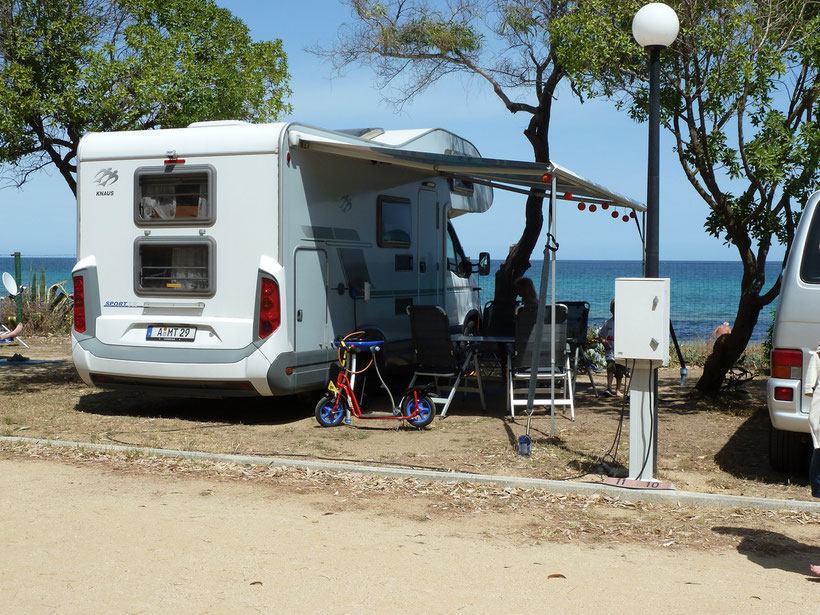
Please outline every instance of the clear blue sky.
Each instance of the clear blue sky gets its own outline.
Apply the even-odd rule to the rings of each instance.
[[[509,114],[484,81],[451,76],[398,112],[382,100],[372,73],[366,68],[351,69],[342,77],[334,77],[332,67],[303,50],[315,44],[330,45],[336,36],[339,24],[351,21],[347,9],[333,0],[304,0],[286,3],[251,0],[216,0],[246,22],[256,39],[282,38],[288,56],[291,76],[293,119],[328,128],[381,127],[386,129],[443,127],[471,141],[484,156],[532,161],[532,151],[522,132],[530,116]],[[551,131],[551,152],[553,160],[587,178],[641,202],[646,200],[647,125],[635,123],[604,100],[580,104],[565,90],[553,108]],[[21,190],[5,189],[0,192],[4,226],[15,225],[0,241],[2,253],[21,252],[32,255],[74,255],[76,230],[74,197],[62,179],[54,172],[41,173]],[[708,209],[683,176],[669,133],[661,132],[660,260],[737,260],[737,251],[706,235],[702,226]],[[634,225],[612,220],[606,212],[579,212],[573,203],[559,203],[558,225],[559,259],[640,259],[640,242]],[[509,245],[517,240],[523,227],[524,197],[496,190],[494,205],[487,214],[460,217],[455,224],[469,256],[486,249],[495,258],[504,258]],[[782,248],[773,249],[772,259],[782,257]],[[539,258],[543,248],[543,241],[533,256]]]

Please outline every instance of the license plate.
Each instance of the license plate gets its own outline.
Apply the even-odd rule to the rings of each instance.
[[[153,326],[148,328],[146,338],[148,340],[175,341],[194,341],[196,332],[196,327],[177,326]]]

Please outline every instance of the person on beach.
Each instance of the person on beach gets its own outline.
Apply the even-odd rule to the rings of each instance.
[[[527,277],[521,277],[514,281],[514,289],[517,295],[521,296],[521,300],[524,305],[538,305],[538,297],[531,279]]]
[[[808,364],[804,388],[804,394],[812,398],[809,416],[809,422],[814,447],[809,470],[809,483],[812,496],[820,499],[820,391],[816,397],[814,393],[820,383],[820,341],[816,350],[812,353]],[[820,564],[810,566],[811,572],[820,577]]]
[[[8,339],[13,339],[20,335],[22,331],[23,327],[22,323],[18,323],[16,327],[12,330],[0,331],[0,341]]]
[[[610,310],[613,316],[607,320],[599,332],[599,336],[603,344],[605,351],[605,355],[607,375],[607,387],[603,395],[610,396],[623,397],[621,390],[622,381],[625,373],[625,366],[615,362],[614,349],[614,326],[615,322],[614,314],[615,302],[613,298],[610,305]],[[612,391],[612,384],[613,378],[615,381],[615,392]]]
[[[731,328],[728,322],[724,322],[720,325],[718,325],[712,333],[709,339],[710,343],[714,338],[715,340],[723,335],[727,335],[731,333]]]

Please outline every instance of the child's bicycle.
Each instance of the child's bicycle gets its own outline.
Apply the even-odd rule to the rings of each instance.
[[[358,419],[391,420],[404,420],[416,428],[421,428],[431,423],[435,416],[435,406],[426,391],[426,387],[415,387],[406,391],[400,405],[396,407],[393,397],[381,376],[375,356],[385,343],[384,338],[368,339],[368,332],[358,331],[345,336],[342,340],[333,343],[338,349],[339,363],[341,367],[336,382],[330,381],[327,394],[318,402],[315,411],[317,422],[324,427],[338,426],[343,421],[349,423],[351,415]],[[392,413],[363,413],[357,399],[350,376],[365,373],[372,365],[375,369],[383,388],[387,391],[391,401]],[[363,369],[356,370],[357,355],[366,351],[370,352],[370,360]]]

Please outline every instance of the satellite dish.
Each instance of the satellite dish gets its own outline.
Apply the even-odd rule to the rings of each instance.
[[[2,276],[3,285],[8,293],[12,296],[16,296],[18,293],[18,288],[16,283],[13,277],[8,272],[4,272]]]

